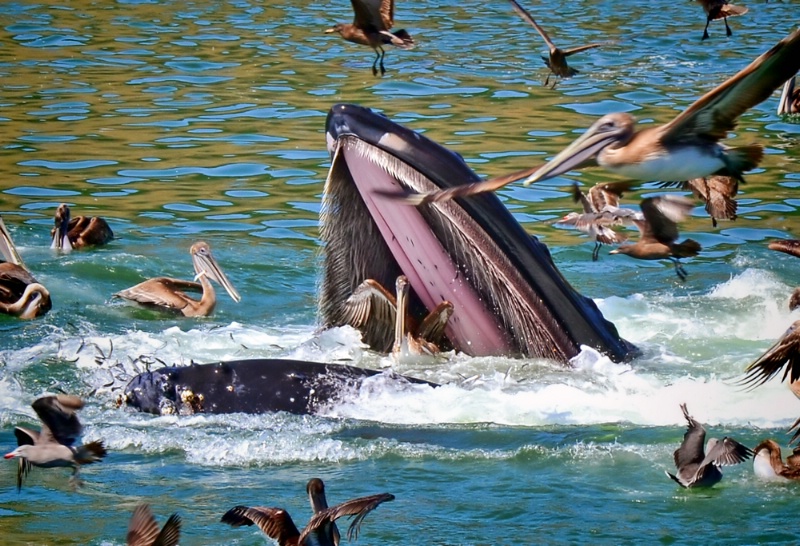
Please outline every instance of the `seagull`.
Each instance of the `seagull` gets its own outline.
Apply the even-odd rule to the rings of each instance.
[[[668,194],[643,199],[640,205],[644,219],[634,219],[633,222],[641,233],[639,239],[635,244],[622,245],[609,254],[625,254],[634,258],[650,260],[659,259],[670,259],[674,264],[677,275],[682,280],[686,280],[686,273],[680,262],[680,258],[695,256],[701,249],[700,244],[691,239],[687,239],[680,243],[676,243],[679,233],[677,227],[677,222],[688,216],[693,208],[692,202],[686,197]]]
[[[703,448],[706,432],[704,427],[689,415],[686,404],[680,405],[688,424],[688,428],[681,445],[674,453],[674,460],[677,470],[677,476],[665,471],[668,476],[685,488],[704,487],[711,487],[723,478],[719,466],[739,464],[752,456],[753,452],[745,446],[728,437],[718,440],[714,438],[709,439],[705,453]]]
[[[17,426],[14,431],[19,447],[4,455],[5,459],[18,458],[17,491],[21,490],[23,479],[29,472],[31,465],[44,468],[61,467],[73,467],[72,482],[77,483],[79,466],[100,461],[107,453],[102,441],[94,441],[84,445],[74,446],[83,428],[76,414],[85,404],[79,396],[60,394],[38,398],[31,405],[43,423],[40,432]]]
[[[598,43],[594,43],[565,50],[558,48],[551,40],[545,31],[521,5],[514,0],[509,0],[513,8],[521,18],[530,24],[535,28],[547,45],[549,50],[549,57],[542,57],[546,65],[551,71],[544,82],[545,87],[549,84],[550,75],[554,75],[553,89],[557,83],[557,78],[568,78],[578,73],[578,71],[567,64],[567,57],[586,50],[602,46],[604,44]]]
[[[725,23],[726,31],[727,36],[731,36],[732,32],[727,21],[727,17],[738,16],[747,13],[749,8],[732,5],[726,0],[696,0],[701,3],[707,16],[707,21],[701,41],[709,38],[708,30],[708,25],[712,20],[723,19]]]
[[[167,521],[160,530],[147,504],[141,504],[135,509],[130,521],[126,541],[126,546],[175,546],[179,543],[180,535],[181,519],[177,513],[171,515]]]
[[[384,60],[385,52],[382,45],[393,45],[405,49],[413,48],[414,42],[408,32],[403,29],[392,32],[388,31],[393,27],[395,0],[351,0],[355,16],[352,24],[338,23],[324,32],[329,33],[338,32],[345,40],[355,43],[372,47],[375,51],[376,57],[372,67],[373,75],[377,75],[377,67],[379,62],[381,75],[385,74]]]

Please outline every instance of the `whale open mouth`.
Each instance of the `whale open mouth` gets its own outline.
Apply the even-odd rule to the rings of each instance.
[[[493,193],[413,207],[383,195],[388,192],[426,192],[480,180],[459,155],[365,107],[338,103],[328,114],[326,132],[332,162],[325,186],[320,223],[320,236],[325,248],[319,299],[319,310],[323,328],[344,325],[344,302],[364,279],[373,279],[390,288],[399,274],[406,275],[413,290],[411,312],[419,317],[445,299],[455,307],[444,333],[454,349],[472,355],[498,355],[540,357],[566,362],[578,353],[581,345],[589,345],[617,361],[629,359],[638,352],[632,345],[620,338],[613,324],[605,320],[593,301],[576,293],[554,265],[546,246],[525,232]],[[363,330],[364,341],[378,351],[391,347],[394,332],[377,323]]]

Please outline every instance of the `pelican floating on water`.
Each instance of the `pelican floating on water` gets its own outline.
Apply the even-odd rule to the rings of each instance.
[[[701,41],[709,38],[708,29],[709,24],[713,20],[723,19],[725,24],[727,36],[731,36],[732,32],[727,21],[727,17],[738,16],[747,13],[749,8],[732,5],[726,0],[697,0],[702,6],[707,16],[707,20]]]
[[[771,439],[765,439],[754,448],[754,456],[753,461],[755,474],[760,478],[772,481],[793,480],[800,480],[800,448],[796,448],[793,454],[789,456],[785,462],[782,457],[781,449],[778,443]]]
[[[784,85],[778,107],[777,112],[778,115],[793,114],[800,114],[800,89],[796,88],[796,83],[797,75],[795,77],[788,79]]]
[[[31,319],[46,314],[52,307],[49,291],[32,276],[23,263],[3,222],[0,217],[0,257],[6,261],[0,262],[0,313],[16,316],[23,319]]]
[[[745,111],[765,100],[800,68],[800,29],[797,29],[728,80],[704,95],[671,121],[663,125],[635,130],[635,118],[627,113],[611,113],[600,118],[582,135],[545,165],[482,181],[458,186],[446,190],[415,194],[382,192],[412,205],[434,202],[440,202],[496,190],[515,180],[523,179],[525,185],[557,176],[576,168],[597,164],[607,170],[634,180],[651,181],[689,180],[714,174],[729,176],[741,181],[743,173],[757,166],[763,157],[763,147],[757,144],[730,148],[720,142],[735,128],[737,120]]]
[[[222,516],[221,521],[235,527],[255,524],[269,537],[277,541],[280,546],[337,546],[339,535],[332,532],[334,522],[344,516],[355,516],[347,531],[348,540],[356,540],[365,517],[382,503],[394,500],[395,495],[384,493],[350,500],[329,508],[325,508],[315,513],[301,533],[297,528],[290,515],[282,508],[235,506]]]
[[[136,302],[140,304],[178,311],[186,317],[207,316],[213,311],[216,301],[216,295],[210,279],[222,285],[233,300],[239,302],[241,297],[221,269],[212,255],[210,247],[206,242],[199,241],[193,244],[190,250],[198,282],[187,281],[166,277],[158,277],[150,279],[132,287],[114,294],[115,296]],[[201,292],[203,297],[198,301],[188,296],[184,291]]]
[[[51,248],[68,252],[75,249],[106,244],[113,239],[113,233],[106,220],[100,217],[92,217],[80,216],[71,218],[69,206],[62,203],[57,209],[54,220],[55,225],[51,232],[52,241]]]
[[[554,82],[552,87],[554,88],[557,82],[557,78],[568,78],[578,73],[578,71],[567,64],[567,57],[586,50],[602,46],[603,44],[599,43],[595,43],[564,50],[557,47],[551,40],[545,31],[521,5],[514,0],[509,0],[513,8],[521,18],[533,26],[545,42],[549,50],[549,57],[541,57],[551,72],[544,81],[544,86],[548,85],[551,73],[554,77]]]
[[[148,505],[143,503],[135,509],[130,521],[126,541],[126,546],[177,546],[180,537],[181,517],[176,513],[171,515],[161,530],[156,522]]]
[[[394,0],[351,0],[355,16],[353,23],[338,23],[333,27],[326,29],[326,33],[338,32],[345,40],[355,43],[372,47],[375,51],[376,57],[372,66],[373,76],[377,74],[379,64],[381,75],[385,74],[384,60],[385,52],[382,45],[393,45],[405,49],[413,48],[414,42],[411,36],[403,28],[394,32],[389,32],[394,24]]]

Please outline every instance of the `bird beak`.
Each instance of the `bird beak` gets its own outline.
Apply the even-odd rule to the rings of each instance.
[[[200,275],[205,275],[210,279],[215,281],[221,285],[228,293],[233,300],[237,302],[241,302],[241,297],[237,291],[219,266],[211,254],[193,254],[194,266],[199,278]]]
[[[604,126],[604,119],[602,118],[585,132],[585,133],[547,163],[522,182],[525,186],[535,182],[555,177],[592,161],[598,152],[610,144],[618,140],[619,132],[616,128],[610,132]]]
[[[795,81],[795,76],[785,82],[779,103],[778,110],[778,115],[787,114],[792,113],[791,104],[794,93]]]
[[[10,459],[15,457],[15,452],[11,452],[4,455],[4,459]]]
[[[69,252],[73,249],[68,237],[69,213],[65,214],[61,206],[60,206],[55,215],[55,229],[51,245],[51,249]]]
[[[5,225],[0,217],[0,255],[2,255],[6,261],[13,263],[22,267],[25,267],[20,256],[17,251],[15,246]]]
[[[323,32],[327,33],[331,33],[336,32],[336,29],[333,27],[327,29]]]

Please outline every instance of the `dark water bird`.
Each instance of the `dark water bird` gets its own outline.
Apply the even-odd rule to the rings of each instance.
[[[181,280],[167,277],[155,277],[113,295],[144,305],[177,311],[188,317],[207,316],[213,311],[216,303],[216,294],[210,280],[217,282],[225,289],[234,301],[238,302],[242,299],[212,256],[210,246],[205,242],[201,241],[193,244],[190,250],[196,275],[195,279],[201,282]],[[185,293],[187,291],[202,293],[201,300],[195,300]]]
[[[39,432],[22,427],[15,427],[14,431],[19,447],[4,455],[4,459],[18,458],[17,491],[21,489],[23,480],[30,470],[31,465],[44,468],[61,467],[73,467],[71,482],[78,484],[78,473],[80,466],[100,461],[107,453],[102,441],[94,441],[83,445],[73,446],[84,429],[75,413],[85,405],[79,396],[60,394],[38,398],[31,405],[43,424]]]
[[[757,445],[753,451],[754,455],[753,461],[755,474],[763,479],[772,480],[800,480],[800,448],[795,449],[793,455],[789,456],[785,462],[782,457],[781,449],[778,443],[771,439],[766,439]]]
[[[658,185],[662,187],[678,187],[682,189],[692,191],[693,195],[704,202],[706,211],[711,218],[713,227],[717,226],[718,220],[736,220],[738,205],[735,198],[738,192],[739,181],[735,178],[728,176],[712,175],[679,182],[668,182]]]
[[[782,371],[781,382],[788,378],[791,385],[800,380],[800,319],[791,325],[775,343],[745,369],[745,375],[739,383],[754,388],[767,382]]]
[[[130,521],[126,539],[126,546],[176,546],[179,541],[180,537],[181,517],[176,513],[171,515],[161,530],[156,522],[148,505],[143,503],[135,509]]]
[[[409,281],[405,275],[397,276],[394,296],[379,283],[372,279],[367,279],[360,284],[345,303],[344,314],[346,323],[361,331],[365,339],[375,340],[382,339],[391,339],[391,345],[384,343],[384,352],[391,351],[395,358],[400,359],[416,355],[433,355],[439,352],[446,325],[453,312],[453,305],[447,301],[442,301],[417,325],[408,312]],[[394,331],[394,337],[390,338],[384,333]],[[373,341],[369,346],[378,347],[377,341]]]
[[[1,217],[0,220],[0,256],[4,261],[0,262],[0,313],[14,316],[24,319],[32,319],[45,314],[51,309],[52,305],[49,291],[33,277],[24,264]]]
[[[573,199],[582,204],[583,213],[572,212],[566,215],[557,223],[572,226],[586,233],[596,241],[592,256],[593,261],[597,261],[602,244],[619,244],[627,240],[627,236],[612,229],[612,225],[631,225],[636,218],[642,219],[641,214],[629,209],[619,208],[619,201],[623,192],[630,189],[631,183],[627,182],[617,183],[599,183],[590,188],[588,194],[583,193],[577,183],[573,185]]]
[[[763,147],[757,144],[730,148],[720,142],[735,128],[737,120],[745,111],[767,99],[773,92],[800,69],[800,29],[797,29],[728,80],[704,95],[671,121],[663,125],[646,127],[637,131],[634,117],[623,112],[607,114],[594,123],[587,131],[545,165],[482,181],[463,185],[445,190],[411,195],[396,193],[393,197],[414,205],[432,202],[439,202],[496,190],[513,181],[523,179],[524,185],[558,176],[571,170],[595,164],[631,179],[646,181],[671,180],[689,180],[714,174],[729,176],[741,181],[743,173],[756,167],[763,157]]]
[[[98,217],[89,217],[83,216],[71,217],[69,206],[62,203],[57,209],[54,220],[55,225],[51,232],[52,241],[51,248],[68,252],[74,249],[84,248],[90,246],[99,246],[107,243],[113,239],[113,232],[105,219]]]
[[[369,46],[375,50],[376,56],[372,66],[373,76],[377,74],[379,64],[381,75],[385,74],[384,60],[385,54],[384,45],[393,45],[407,50],[414,46],[414,41],[407,31],[401,29],[394,32],[389,32],[394,24],[394,14],[395,4],[394,0],[351,0],[355,16],[353,23],[338,23],[324,32],[329,33],[337,32],[346,40],[357,44]]]
[[[354,516],[347,533],[348,541],[357,538],[364,518],[382,503],[394,500],[394,495],[386,493],[353,499],[316,512],[301,533],[297,528],[290,515],[284,510],[280,508],[235,506],[222,516],[221,521],[236,527],[255,524],[269,537],[277,541],[280,546],[336,546],[337,542],[332,532],[332,525],[338,519],[344,516]]]
[[[680,243],[676,242],[679,234],[677,226],[677,222],[688,216],[693,208],[692,201],[682,196],[668,194],[663,196],[644,198],[641,203],[642,220],[636,219],[632,221],[640,231],[640,238],[635,244],[622,245],[609,254],[624,254],[639,259],[653,260],[658,259],[670,259],[674,264],[677,275],[682,280],[686,280],[686,273],[680,262],[680,258],[695,256],[701,249],[700,244],[691,239],[687,239]]]
[[[722,478],[721,466],[740,464],[752,456],[753,452],[745,446],[730,438],[724,436],[722,440],[711,438],[704,449],[706,431],[702,424],[696,421],[688,412],[686,404],[680,404],[681,408],[688,425],[682,444],[674,453],[674,462],[678,471],[677,476],[665,471],[668,476],[685,488],[704,487],[710,487],[719,482]]]
[[[324,482],[319,478],[311,478],[307,484],[306,490],[309,497],[309,501],[314,515],[329,508],[325,492]],[[330,538],[334,546],[338,546],[340,539],[340,533],[336,524],[333,521],[330,525]]]
[[[739,6],[735,6],[731,4],[726,0],[697,0],[702,6],[707,16],[707,20],[701,41],[709,38],[708,29],[709,24],[713,20],[723,19],[725,24],[727,36],[731,36],[732,32],[727,21],[727,17],[738,16],[747,13],[748,8]]]
[[[769,249],[786,253],[800,258],[800,240],[794,240],[788,239],[786,240],[779,240],[773,241],[768,244]],[[791,296],[789,302],[790,311],[800,307],[800,287],[797,287]]]
[[[796,82],[797,76],[796,76],[787,80],[784,85],[778,107],[777,112],[778,115],[794,114],[800,114],[800,89],[796,88]]]
[[[600,43],[595,43],[564,50],[560,49],[554,44],[545,31],[521,5],[514,0],[509,0],[513,8],[521,18],[533,26],[545,42],[549,50],[549,57],[541,57],[551,72],[544,81],[544,85],[547,86],[551,75],[554,75],[553,89],[559,78],[566,78],[576,75],[578,71],[568,65],[567,58],[571,55],[604,45]]]

